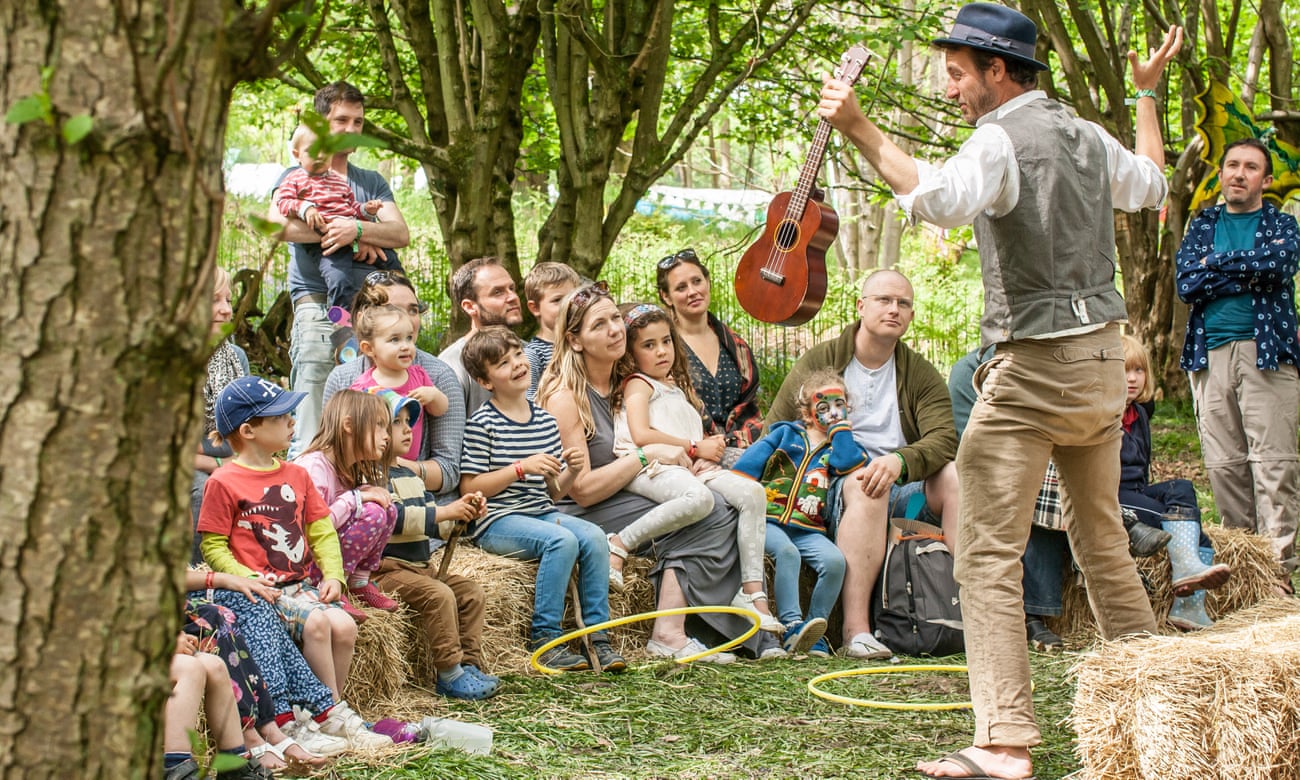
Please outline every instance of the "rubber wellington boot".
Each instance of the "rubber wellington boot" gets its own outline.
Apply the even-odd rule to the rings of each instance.
[[[1205,608],[1207,593],[1203,590],[1199,590],[1187,597],[1175,597],[1173,604],[1167,619],[1170,624],[1182,631],[1191,631],[1210,627],[1215,623],[1209,616]],[[1208,548],[1198,548],[1198,556],[1202,563],[1208,566],[1213,564],[1213,550]]]
[[[1227,582],[1231,574],[1230,568],[1225,564],[1204,564],[1197,550],[1201,531],[1199,520],[1183,519],[1185,510],[1175,509],[1163,516],[1162,526],[1172,537],[1167,547],[1171,564],[1171,579],[1175,597],[1189,596],[1197,590],[1218,588]]]
[[[1128,534],[1130,542],[1129,550],[1132,557],[1136,558],[1154,556],[1169,543],[1171,537],[1169,533],[1141,522],[1135,513],[1130,510],[1122,510],[1123,523]]]

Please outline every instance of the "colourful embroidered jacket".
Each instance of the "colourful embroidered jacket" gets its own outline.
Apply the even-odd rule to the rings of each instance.
[[[1265,200],[1253,248],[1215,253],[1214,244],[1216,228],[1223,204],[1205,209],[1190,223],[1176,256],[1176,288],[1179,299],[1191,305],[1180,366],[1184,371],[1198,371],[1208,367],[1208,353],[1204,328],[1206,304],[1217,298],[1244,293],[1251,295],[1256,321],[1257,368],[1276,370],[1280,363],[1296,365],[1300,362],[1293,276],[1297,273],[1297,253],[1300,242],[1296,219]]]
[[[826,525],[823,513],[831,480],[865,465],[868,461],[867,455],[856,442],[846,422],[831,427],[827,441],[815,449],[811,449],[805,427],[802,422],[778,422],[773,425],[769,434],[747,448],[733,467],[734,471],[759,481],[765,485],[768,500],[767,518],[769,522],[825,533]]]

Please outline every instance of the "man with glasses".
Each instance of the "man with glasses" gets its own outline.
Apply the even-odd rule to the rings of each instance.
[[[335,326],[327,317],[327,286],[319,266],[317,255],[303,245],[319,244],[321,255],[329,256],[356,243],[355,261],[373,263],[389,257],[396,272],[403,269],[392,250],[409,244],[409,231],[386,180],[378,172],[351,165],[347,159],[354,149],[345,149],[335,154],[330,162],[331,170],[345,178],[360,204],[374,199],[383,203],[373,222],[367,222],[363,230],[356,219],[333,219],[320,235],[299,218],[282,216],[273,199],[266,219],[285,226],[277,238],[290,243],[291,258],[287,285],[295,309],[290,343],[291,389],[308,394],[295,410],[295,427],[288,457],[293,458],[304,450],[318,429],[325,382],[335,362],[331,339]],[[314,109],[329,122],[331,134],[361,133],[364,126],[364,96],[354,85],[341,81],[324,86],[315,94]],[[279,177],[281,182],[292,169],[288,169]]]
[[[466,414],[470,415],[491,397],[491,392],[471,378],[462,361],[462,351],[470,336],[487,326],[498,325],[513,328],[521,325],[523,321],[521,301],[516,290],[516,283],[497,257],[487,256],[470,260],[456,270],[451,279],[451,298],[469,317],[471,327],[465,335],[447,347],[438,357],[457,374],[465,394]]]
[[[801,357],[781,385],[765,422],[797,419],[797,393],[805,378],[816,370],[830,368],[844,375],[854,438],[871,457],[866,467],[833,483],[828,500],[835,541],[848,562],[841,597],[843,612],[843,652],[850,657],[869,660],[889,658],[893,653],[872,634],[870,615],[871,597],[883,563],[890,516],[902,516],[912,496],[923,495],[925,500],[921,519],[941,524],[948,547],[953,548],[959,509],[958,486],[954,460],[958,446],[947,385],[935,367],[901,341],[914,317],[914,291],[906,276],[893,270],[876,270],[865,279],[857,306],[859,318],[836,339],[816,345]]]

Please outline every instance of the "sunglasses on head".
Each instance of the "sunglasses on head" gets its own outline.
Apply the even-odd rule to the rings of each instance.
[[[675,254],[666,256],[657,262],[657,267],[662,271],[666,271],[670,270],[683,262],[699,263],[699,259],[693,248],[687,248],[680,251]]]
[[[414,293],[413,286],[409,279],[399,272],[388,270],[377,270],[368,273],[364,279],[364,285],[368,287],[401,285],[410,287]],[[426,313],[429,309],[429,304],[419,300],[417,294],[417,307],[420,314]]]
[[[584,306],[598,297],[610,297],[608,284],[605,280],[600,280],[584,287],[575,292],[570,300],[570,310],[572,311]]]

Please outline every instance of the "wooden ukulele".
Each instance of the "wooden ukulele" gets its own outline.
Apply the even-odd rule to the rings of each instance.
[[[817,314],[824,300],[827,287],[825,252],[837,234],[839,221],[833,208],[824,203],[815,183],[831,132],[830,124],[824,118],[819,121],[812,144],[794,190],[777,194],[769,205],[766,223],[759,238],[744,254],[736,270],[735,289],[738,301],[749,314],[763,322],[792,326],[801,325]],[[864,46],[855,45],[843,55],[834,77],[852,86],[857,81],[871,55]]]

